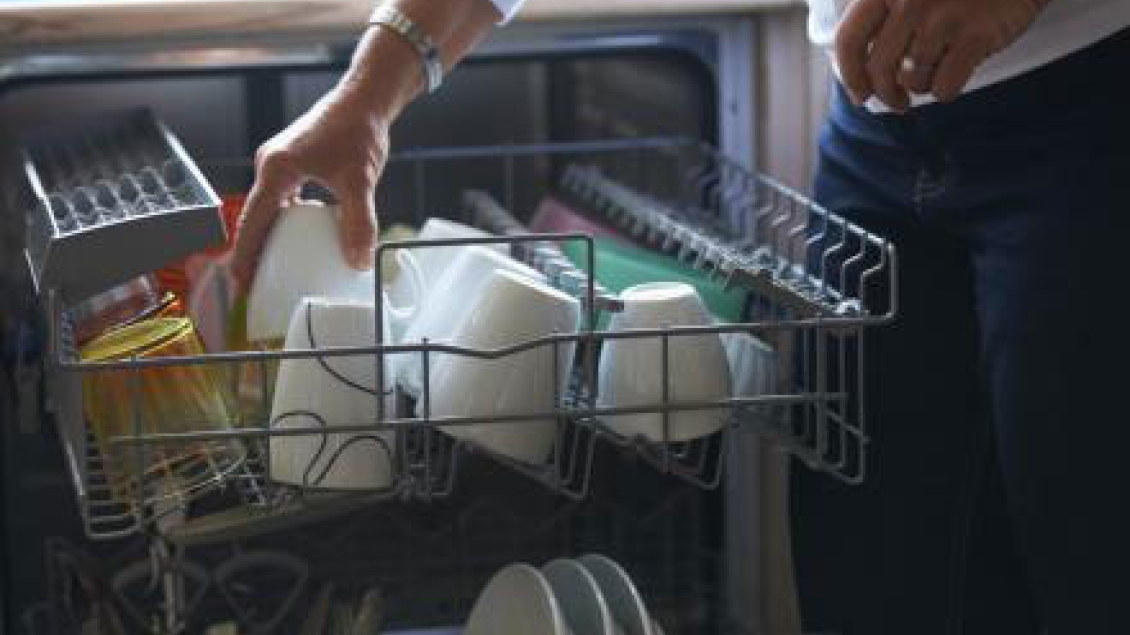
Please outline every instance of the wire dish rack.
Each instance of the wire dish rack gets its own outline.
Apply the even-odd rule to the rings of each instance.
[[[581,300],[584,316],[580,328],[487,351],[431,342],[393,344],[377,340],[372,346],[307,350],[222,351],[200,356],[80,362],[59,297],[48,291],[54,405],[88,533],[95,538],[119,537],[150,527],[173,512],[189,527],[202,510],[254,509],[261,526],[278,526],[350,505],[360,506],[387,499],[439,500],[461,487],[460,469],[469,454],[483,455],[559,494],[581,501],[592,492],[594,455],[604,446],[635,455],[659,472],[704,489],[719,487],[734,434],[760,433],[817,470],[853,484],[865,479],[867,442],[862,343],[868,329],[891,321],[897,312],[897,259],[891,243],[819,208],[803,196],[738,164],[699,142],[681,139],[641,139],[625,141],[419,150],[401,153],[390,162],[378,197],[379,210],[411,210],[408,221],[433,216],[453,217],[494,232],[490,238],[384,243],[379,246],[376,297],[381,302],[382,256],[396,250],[476,244],[506,244],[514,256],[542,271],[551,284]],[[332,465],[343,450],[313,457],[302,486],[284,485],[271,480],[270,444],[286,437],[329,438],[321,425],[281,428],[270,420],[271,382],[262,380],[256,407],[239,421],[204,422],[191,432],[152,433],[136,420],[132,434],[108,441],[114,448],[157,448],[189,443],[239,441],[248,453],[238,469],[212,474],[207,486],[177,493],[158,475],[123,499],[105,485],[107,449],[91,445],[81,409],[82,378],[86,373],[204,365],[235,376],[251,367],[267,378],[271,367],[287,360],[325,360],[362,356],[373,361],[382,386],[385,356],[415,356],[423,368],[424,388],[415,400],[402,392],[391,409],[375,389],[376,419],[333,428],[333,434],[382,439],[391,474],[387,486],[365,491],[341,491],[321,486],[313,462]],[[623,308],[619,298],[589,273],[600,269],[597,241],[585,233],[531,234],[522,223],[548,194],[621,231],[625,239],[664,255],[744,307],[739,320],[711,325],[620,331],[600,330],[601,320]],[[496,416],[431,416],[429,406],[437,396],[427,381],[429,365],[439,356],[453,356],[485,364],[540,350],[555,361],[566,347],[576,348],[575,362],[552,410]],[[752,336],[765,351],[757,386],[715,401],[678,401],[670,388],[687,369],[670,356],[672,344],[682,338]],[[601,348],[611,341],[649,341],[661,348],[662,399],[632,407],[599,406],[597,367]],[[521,425],[532,420],[551,421],[557,435],[548,462],[524,463],[443,431],[468,425]],[[717,410],[726,424],[716,433],[675,443],[677,413]],[[656,440],[620,435],[608,423],[610,416],[648,413],[662,417],[662,437]],[[568,245],[581,249],[578,260],[562,258]],[[559,378],[556,362],[543,371]],[[383,333],[378,306],[375,333]]]

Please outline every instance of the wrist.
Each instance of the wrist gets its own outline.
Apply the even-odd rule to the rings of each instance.
[[[416,50],[398,34],[380,25],[375,25],[368,28],[359,44],[350,68],[340,82],[339,87],[369,112],[370,116],[381,121],[389,121],[396,118],[399,114],[424,88],[424,77],[422,63]]]

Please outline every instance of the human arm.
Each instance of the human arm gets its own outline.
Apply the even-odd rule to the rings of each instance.
[[[332,191],[343,209],[340,226],[343,249],[350,264],[358,268],[370,268],[379,225],[373,197],[389,151],[389,129],[402,110],[426,88],[421,56],[402,35],[378,24],[368,27],[358,45],[348,69],[336,85],[307,112],[259,148],[255,158],[256,177],[240,220],[231,267],[239,284],[246,290],[253,278],[261,248],[284,202],[296,198],[304,182],[314,180]],[[391,0],[387,1],[417,24],[437,45],[445,68],[451,68],[485,37],[503,15],[498,8],[516,4],[511,0],[499,0],[498,6],[489,0]]]

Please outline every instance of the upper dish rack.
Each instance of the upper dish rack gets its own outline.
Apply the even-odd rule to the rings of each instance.
[[[448,496],[458,484],[459,467],[467,451],[484,454],[553,490],[578,500],[589,494],[594,455],[601,444],[630,451],[661,472],[708,489],[720,485],[732,434],[750,430],[767,436],[812,467],[853,484],[865,479],[867,438],[862,342],[867,329],[891,321],[897,310],[897,255],[891,243],[828,213],[800,195],[746,169],[699,142],[677,139],[645,139],[624,141],[420,150],[401,153],[388,166],[379,196],[380,210],[412,210],[418,222],[429,216],[454,216],[500,235],[485,239],[381,244],[380,251],[478,243],[508,243],[512,254],[544,272],[552,283],[584,300],[585,319],[580,332],[554,335],[496,350],[475,350],[430,342],[305,351],[231,351],[194,357],[142,359],[109,363],[81,363],[69,338],[60,298],[48,292],[54,401],[88,532],[95,537],[122,536],[176,511],[239,507],[258,510],[238,531],[253,531],[384,498],[433,499]],[[334,433],[394,432],[396,450],[391,485],[378,491],[348,493],[274,484],[269,478],[269,439],[302,434],[324,436],[321,427],[273,429],[266,417],[217,430],[217,422],[201,422],[198,432],[150,434],[140,428],[111,442],[128,448],[237,439],[247,446],[248,458],[238,471],[216,475],[215,487],[169,497],[167,483],[135,488],[133,501],[116,500],[105,485],[101,453],[90,445],[81,410],[81,378],[84,373],[186,365],[265,366],[285,359],[399,355],[418,355],[425,370],[434,354],[496,360],[536,348],[576,345],[578,353],[570,384],[552,411],[497,417],[429,417],[429,388],[418,398],[419,416],[407,416],[410,400],[402,398],[396,412],[383,412],[384,402],[376,396],[379,419],[335,428]],[[741,294],[745,307],[741,320],[709,326],[610,332],[597,329],[601,315],[621,309],[617,295],[592,279],[594,241],[583,233],[527,234],[520,223],[546,194],[554,194],[620,228],[629,237],[709,275],[727,294]],[[759,337],[767,354],[759,363],[765,378],[755,390],[712,402],[679,402],[667,394],[657,402],[627,409],[597,407],[596,358],[601,344],[618,338],[652,339],[667,352],[672,339],[712,334]],[[542,417],[556,421],[557,438],[551,460],[544,465],[527,465],[445,434],[437,428],[492,423],[511,424]],[[732,424],[709,437],[678,443],[657,443],[621,436],[604,424],[607,416],[626,413],[659,413],[668,423],[673,412],[725,408]],[[681,370],[665,351],[660,374],[666,384]],[[560,247],[571,243],[584,248],[579,263],[562,259]],[[272,387],[264,383],[260,397],[269,410]],[[191,536],[194,522],[190,519],[179,533]]]

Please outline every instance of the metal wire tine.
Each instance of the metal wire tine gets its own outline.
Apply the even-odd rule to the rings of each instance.
[[[861,236],[855,236],[859,242],[859,247],[857,252],[842,263],[840,276],[843,285],[841,290],[843,297],[856,296],[859,292],[858,286],[860,284],[858,279],[852,278],[858,287],[853,291],[849,286],[849,276],[854,269],[862,267],[867,253],[867,241]]]
[[[717,214],[723,213],[723,203],[730,186],[730,174],[734,173],[733,167],[724,161],[718,161],[718,178],[711,186],[708,197],[708,200],[704,207],[708,213]]]
[[[784,205],[778,196],[776,202],[775,214],[769,224],[766,243],[774,257],[777,272],[779,273],[786,267],[789,257],[785,252],[787,244],[782,239],[783,228],[786,227],[791,214],[787,199]]]
[[[736,171],[736,187],[731,188],[731,193],[723,199],[724,213],[724,221],[731,229],[729,238],[744,239],[749,219],[744,215],[753,181],[744,171]]]
[[[857,296],[860,302],[861,310],[868,313],[872,313],[871,306],[868,296],[868,288],[872,285],[874,280],[880,276],[883,272],[888,270],[889,264],[889,260],[894,258],[890,255],[890,244],[886,240],[881,247],[878,247],[879,258],[875,265],[864,271],[861,276],[860,288]],[[891,284],[892,290],[895,285]]]
[[[807,232],[808,220],[807,214],[808,206],[793,198],[790,207],[794,217],[794,226],[787,234],[789,259],[802,265],[799,270],[789,272],[789,277],[795,278],[799,282],[807,282],[803,268],[805,253],[803,248],[805,236]]]
[[[775,190],[770,189],[768,195],[762,202],[755,216],[754,227],[754,244],[757,244],[768,249],[771,255],[774,250],[772,230],[773,216],[776,211],[780,194]]]
[[[827,288],[828,279],[839,271],[833,267],[837,258],[848,249],[848,233],[845,219],[840,218],[838,242],[830,248],[825,248],[821,260],[821,279],[824,283],[824,287]],[[833,289],[842,292],[846,291],[842,277],[838,277],[832,287]]]
[[[848,333],[840,331],[829,335],[835,339],[837,344],[838,378],[840,383],[846,385],[848,381],[847,368],[847,352],[849,337]],[[845,467],[848,457],[849,438],[848,428],[845,421],[840,421],[838,427],[840,433],[839,438],[841,453],[839,462],[835,465],[835,469],[840,470]],[[847,418],[851,395],[843,400],[840,407],[844,418]],[[831,386],[831,390],[836,391],[842,389],[840,385]]]
[[[830,424],[828,416],[828,389],[827,384],[829,377],[827,366],[827,349],[830,344],[830,339],[826,331],[819,324],[823,319],[823,313],[818,313],[815,318],[818,324],[814,332],[816,351],[816,395],[817,399],[814,405],[816,410],[817,434],[816,444],[817,456],[822,462],[827,462],[828,442],[828,428]]]
[[[669,354],[670,334],[664,333],[661,338],[662,402],[663,406],[662,413],[662,426],[663,432],[662,436],[663,456],[663,473],[670,472],[671,459],[669,452],[671,435],[670,430],[671,423],[670,418],[671,393],[670,380],[670,358]]]
[[[691,176],[692,180],[690,186],[692,193],[687,203],[690,206],[698,206],[703,204],[708,199],[710,190],[710,182],[717,180],[717,164],[712,158],[708,158],[702,165],[703,169],[697,174]]]
[[[423,337],[420,342],[425,346],[420,352],[422,356],[422,375],[421,379],[422,385],[422,391],[419,400],[422,417],[422,423],[428,426],[427,430],[430,435],[434,429],[430,426],[431,422],[431,383],[430,379],[431,359],[431,352],[426,346],[429,342],[429,338]]]
[[[815,250],[822,247],[827,237],[829,222],[829,216],[825,213],[817,213],[821,223],[820,230],[812,232],[805,244],[803,262],[806,268],[811,268],[816,256]],[[816,293],[820,299],[827,297],[827,281],[823,273],[823,259],[817,272]],[[827,251],[820,251],[821,260],[826,257]]]

